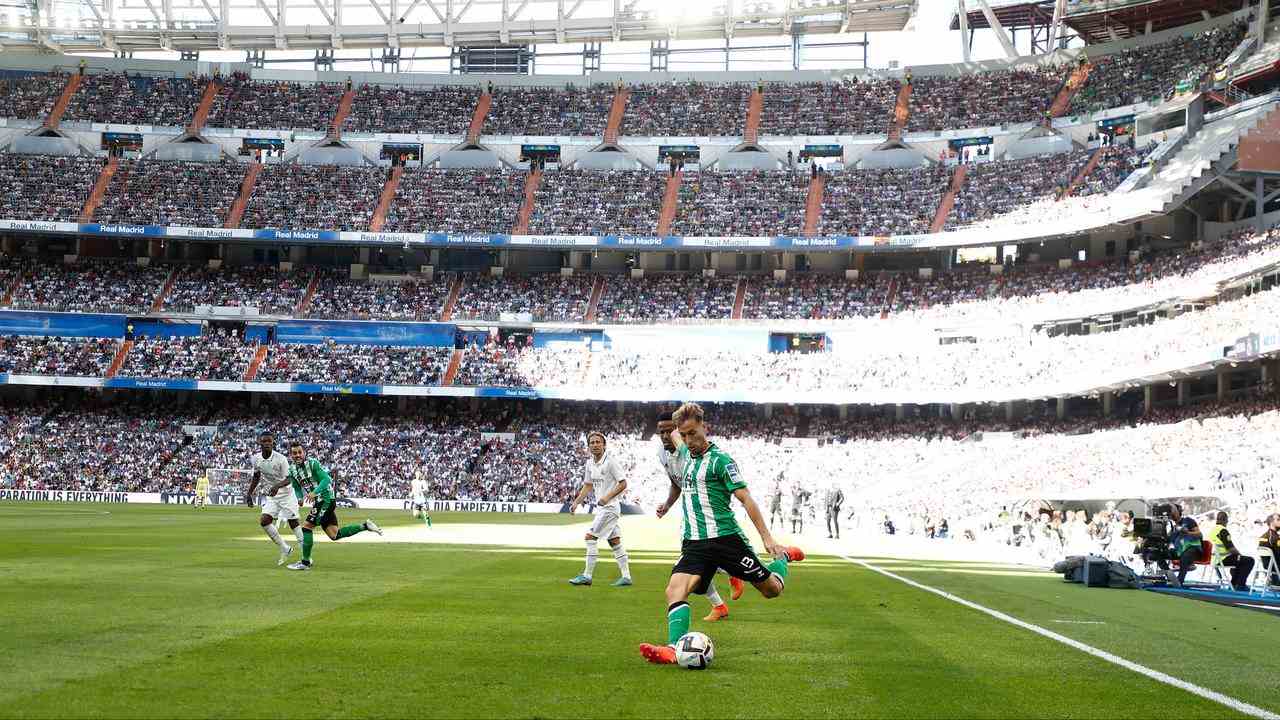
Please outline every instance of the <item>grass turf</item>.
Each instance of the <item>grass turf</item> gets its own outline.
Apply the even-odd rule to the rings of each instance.
[[[315,571],[292,574],[277,567],[271,546],[242,539],[258,532],[250,509],[0,504],[0,618],[0,717],[302,717],[306,716],[553,717],[1109,717],[1126,716],[1233,717],[1225,707],[1164,685],[857,566],[824,559],[795,566],[784,597],[766,602],[749,590],[726,623],[705,624],[706,600],[694,597],[695,629],[709,633],[717,643],[717,662],[703,674],[646,665],[635,650],[639,642],[665,639],[665,564],[636,563],[632,589],[609,588],[617,568],[603,552],[594,588],[570,588],[565,580],[581,569],[574,551],[508,553],[421,544],[317,544]],[[935,572],[943,563],[899,563],[888,569],[1272,711],[1280,710],[1274,642],[1280,627],[1274,617],[1143,592],[1088,590],[1052,578]],[[435,523],[497,521],[501,516],[438,514]],[[1210,643],[1233,673],[1226,677],[1208,670]],[[372,513],[386,526],[414,523],[405,513]],[[563,518],[529,516],[520,521],[562,523]],[[1090,621],[1098,625],[1054,624],[1061,620]]]

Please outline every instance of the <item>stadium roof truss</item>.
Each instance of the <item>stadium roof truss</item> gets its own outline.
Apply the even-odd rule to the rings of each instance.
[[[185,52],[205,50],[261,50],[514,45],[744,37],[903,30],[914,15],[919,0],[475,0],[0,0],[0,49],[26,47],[58,52],[167,50]]]
[[[1249,0],[1084,0],[1069,3],[1064,0],[957,0],[958,8],[951,14],[950,29],[959,30],[967,26],[968,30],[989,29],[1031,32],[1033,53],[1044,53],[1055,49],[1056,43],[1078,37],[1090,45],[1135,37],[1209,19],[1240,10]]]

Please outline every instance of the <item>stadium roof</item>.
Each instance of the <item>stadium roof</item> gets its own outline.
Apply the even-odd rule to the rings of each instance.
[[[506,0],[166,0],[162,2],[119,0],[43,0],[0,7],[0,48],[29,47],[60,52],[174,50],[262,50],[477,45],[483,46],[742,37],[903,30],[915,13],[918,0]]]
[[[1083,0],[1069,4],[1063,22],[1089,44],[1103,43],[1169,29],[1238,11],[1246,5],[1246,0]],[[1007,29],[1021,29],[1047,26],[1053,20],[1054,0],[993,0],[990,5],[999,22]],[[969,26],[974,29],[991,28],[982,9],[973,9],[978,3],[970,1],[966,3]],[[959,13],[954,11],[950,17],[950,29],[959,30]]]

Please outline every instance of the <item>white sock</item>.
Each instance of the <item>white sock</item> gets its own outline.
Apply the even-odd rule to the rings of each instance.
[[[613,553],[620,569],[621,574],[623,578],[630,579],[629,564],[629,560],[621,541],[615,546],[613,546]]]
[[[276,543],[282,550],[288,547],[284,540],[280,536],[277,530],[273,524],[268,524],[262,528],[270,539]]]
[[[292,529],[295,536],[300,547],[303,541],[303,533],[300,525],[292,528]]]
[[[593,573],[598,557],[598,540],[588,540],[586,543],[586,552],[585,567],[583,575],[589,578],[593,577]]]
[[[707,598],[713,607],[717,607],[724,604],[723,600],[720,595],[713,581],[709,586],[706,595]]]

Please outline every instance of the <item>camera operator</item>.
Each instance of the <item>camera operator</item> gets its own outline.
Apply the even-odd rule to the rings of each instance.
[[[1173,503],[1170,507],[1169,517],[1173,524],[1173,529],[1169,539],[1174,555],[1179,561],[1179,568],[1175,587],[1182,587],[1187,574],[1202,555],[1202,534],[1197,524],[1193,518],[1183,515],[1181,506]]]
[[[1254,566],[1254,558],[1242,555],[1232,541],[1230,533],[1227,528],[1228,516],[1227,512],[1218,512],[1216,516],[1216,524],[1208,530],[1204,538],[1213,544],[1213,550],[1215,559],[1219,565],[1231,568],[1231,582],[1232,588],[1238,591],[1245,592],[1249,591],[1248,581]]]
[[[1272,513],[1266,520],[1267,529],[1258,539],[1259,549],[1265,548],[1270,549],[1274,557],[1280,560],[1280,513]],[[1280,589],[1280,582],[1271,573],[1268,577],[1268,582],[1273,589]],[[1271,571],[1271,559],[1264,556],[1262,560],[1264,569]]]

